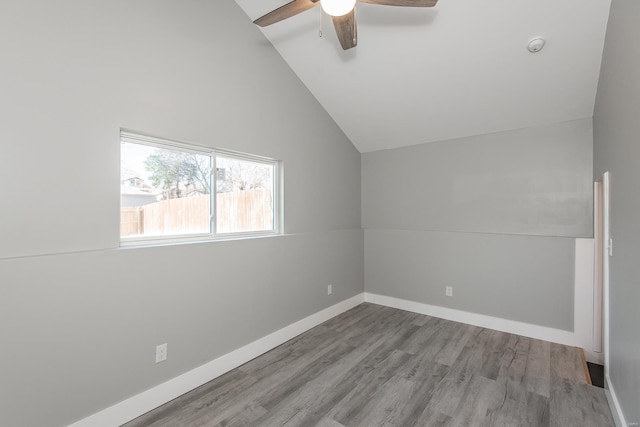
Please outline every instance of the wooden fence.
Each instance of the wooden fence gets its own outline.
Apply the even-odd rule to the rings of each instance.
[[[210,195],[201,195],[191,197],[170,199],[138,207],[121,207],[121,237],[171,235],[179,234],[208,233],[210,229]],[[272,195],[270,190],[261,189],[222,193],[218,193],[216,200],[216,224],[218,233],[256,231],[273,229]]]

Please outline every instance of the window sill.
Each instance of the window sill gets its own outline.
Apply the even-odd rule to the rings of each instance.
[[[257,239],[261,238],[281,236],[283,234],[279,232],[263,232],[259,233],[236,233],[225,235],[212,236],[211,234],[169,237],[153,237],[141,238],[121,239],[119,249],[148,248],[148,247],[171,246],[188,244],[207,243]]]

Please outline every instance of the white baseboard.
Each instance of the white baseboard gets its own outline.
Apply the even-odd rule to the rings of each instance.
[[[369,293],[362,293],[318,312],[192,370],[130,398],[74,423],[68,427],[111,427],[123,424],[196,388],[278,346],[312,328],[364,302],[368,302],[472,325],[567,345],[582,347],[580,337],[573,332],[536,325],[438,306]],[[618,401],[607,376],[607,395],[617,426],[626,426]]]
[[[573,331],[569,331],[500,318],[443,307],[385,296],[378,295],[365,292],[365,301],[464,323],[543,340],[581,348],[585,350],[585,357],[588,362],[603,364],[604,360],[603,353],[593,352],[593,321],[594,317],[593,298],[594,238],[580,238],[575,240],[574,291],[574,314]]]
[[[365,302],[377,304],[408,311],[463,323],[481,327],[547,341],[578,347],[575,335],[573,332],[536,325],[505,319],[438,306],[369,293],[365,293]]]
[[[121,425],[208,382],[301,334],[310,329],[364,302],[364,294],[359,294],[285,327],[251,343],[159,385],[74,423],[69,427],[111,427]]]
[[[626,421],[618,400],[614,389],[610,379],[609,375],[605,375],[605,391],[608,403],[613,416],[616,427],[627,427],[628,425]]]

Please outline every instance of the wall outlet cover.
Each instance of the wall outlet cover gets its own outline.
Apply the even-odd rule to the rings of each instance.
[[[165,361],[167,358],[167,349],[168,345],[169,344],[166,343],[159,345],[156,348],[155,359],[155,363],[159,363]]]

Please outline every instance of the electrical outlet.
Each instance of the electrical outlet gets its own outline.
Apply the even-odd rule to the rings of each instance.
[[[166,343],[156,346],[155,363],[159,363],[165,361],[167,358],[167,347],[168,345],[169,344]]]
[[[332,284],[329,284],[327,288],[327,295],[331,295],[332,293]]]
[[[448,297],[452,297],[453,295],[453,287],[449,286],[446,286],[445,289],[445,295]]]

